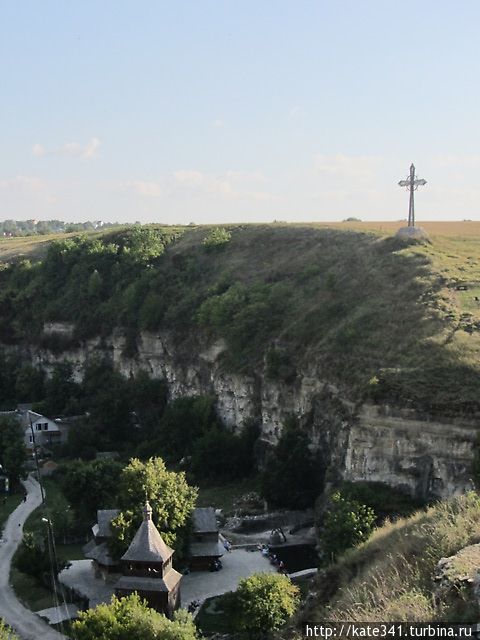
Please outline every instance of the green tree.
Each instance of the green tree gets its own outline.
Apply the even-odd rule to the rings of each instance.
[[[254,636],[277,630],[296,612],[299,602],[299,590],[286,575],[278,574],[272,574],[260,573],[241,580],[234,599],[234,614],[235,626],[241,631],[245,631]]]
[[[85,462],[78,460],[68,463],[60,467],[57,472],[63,493],[73,508],[79,519],[89,522],[94,520],[97,510],[101,508],[115,508],[118,483],[124,465],[114,460],[106,459],[104,460],[94,460],[90,462]]]
[[[13,632],[10,627],[8,627],[0,618],[0,640],[19,640],[18,636]]]
[[[214,401],[213,397],[205,396],[178,398],[168,405],[160,422],[158,442],[159,449],[168,461],[176,462],[183,457],[191,454],[195,447],[195,442],[211,428],[217,424]]]
[[[328,558],[334,558],[348,549],[366,540],[373,529],[376,517],[373,509],[356,501],[344,497],[341,492],[335,491],[330,498],[331,504],[325,516],[322,537],[323,548]]]
[[[20,424],[15,417],[3,416],[0,419],[0,463],[8,475],[11,484],[14,485],[18,483],[23,473],[23,467],[26,461],[26,450],[24,440],[24,432]]]
[[[272,506],[300,509],[310,507],[321,492],[323,485],[324,466],[319,458],[310,450],[308,434],[300,427],[296,419],[290,419],[286,423],[279,441],[262,474],[261,487],[262,494]]]
[[[180,611],[175,614],[173,620],[169,620],[166,616],[148,607],[136,593],[127,597],[118,599],[114,595],[110,604],[101,604],[94,608],[80,613],[79,618],[72,626],[74,637],[78,640],[139,640],[198,640],[199,636],[195,625],[190,615],[184,611]]]
[[[168,471],[163,460],[157,457],[144,462],[134,458],[122,471],[118,491],[118,502],[121,512],[112,522],[112,552],[118,557],[125,552],[142,520],[142,509],[147,495],[153,510],[153,519],[166,543],[172,546],[181,554],[186,542],[186,528],[196,501],[197,489],[188,485],[184,472],[179,473]]]
[[[35,409],[50,416],[60,415],[64,413],[70,413],[69,406],[75,406],[80,392],[79,385],[74,381],[73,372],[73,366],[67,361],[56,364],[51,375],[47,380],[45,384],[45,390],[46,396],[44,400],[36,405]]]
[[[260,432],[256,423],[246,424],[241,434],[234,434],[228,431],[223,427],[214,427],[208,430],[201,438],[196,441],[192,455],[190,467],[196,481],[211,480],[217,481],[224,480],[231,480],[248,476],[253,471],[255,461],[254,446]]]
[[[17,400],[21,402],[35,402],[42,399],[44,396],[44,380],[45,376],[43,370],[33,366],[25,364],[16,371],[15,389]]]
[[[112,362],[106,359],[91,360],[85,370],[83,384],[83,390],[88,402],[88,410],[90,414],[90,424],[96,427],[97,431],[113,443],[128,440],[131,435],[131,402],[128,382],[119,372],[114,369]]]
[[[23,535],[22,543],[15,557],[14,564],[19,572],[41,579],[43,575],[49,572],[50,568],[49,558],[43,547],[35,541],[34,535],[28,532]]]

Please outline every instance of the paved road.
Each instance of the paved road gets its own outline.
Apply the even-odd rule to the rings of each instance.
[[[9,584],[10,569],[13,556],[22,538],[23,530],[23,525],[31,512],[41,504],[40,485],[31,476],[23,483],[28,494],[27,501],[21,503],[8,519],[0,543],[0,616],[12,627],[23,640],[63,640],[67,637],[55,631],[39,617],[22,605],[17,599],[13,590]]]

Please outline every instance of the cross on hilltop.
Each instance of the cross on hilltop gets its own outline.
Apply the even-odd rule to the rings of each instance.
[[[409,208],[408,227],[415,227],[414,202],[414,191],[420,186],[424,186],[427,182],[423,179],[419,179],[415,177],[415,167],[412,162],[410,167],[410,171],[409,175],[407,179],[401,180],[398,184],[402,187],[406,187],[410,191]]]

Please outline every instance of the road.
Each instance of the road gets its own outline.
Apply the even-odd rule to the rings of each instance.
[[[24,523],[31,512],[41,504],[40,484],[30,476],[23,484],[28,494],[26,502],[22,502],[9,517],[3,532],[0,544],[0,617],[13,628],[23,640],[64,640],[68,638],[53,629],[39,617],[20,603],[9,583],[9,576],[13,556],[22,539]]]

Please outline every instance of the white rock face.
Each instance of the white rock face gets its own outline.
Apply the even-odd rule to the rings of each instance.
[[[382,482],[408,490],[412,495],[445,497],[471,488],[470,473],[477,427],[475,423],[420,419],[411,412],[368,405],[357,407],[340,397],[337,389],[319,376],[313,364],[309,370],[299,371],[296,380],[291,384],[267,379],[261,370],[254,376],[226,373],[220,364],[226,347],[222,342],[202,346],[195,351],[183,352],[168,333],[141,333],[136,357],[130,358],[124,356],[125,339],[117,334],[106,340],[93,339],[80,348],[57,355],[45,350],[33,349],[23,355],[49,371],[56,362],[67,360],[73,364],[79,380],[84,363],[94,356],[110,354],[117,369],[127,377],[141,370],[167,381],[171,398],[203,394],[216,396],[219,416],[232,431],[240,430],[247,419],[253,418],[261,424],[261,438],[267,446],[276,444],[287,416],[296,416],[308,426],[313,448],[319,451],[330,476],[355,481],[362,480]]]
[[[385,407],[365,405],[361,408],[357,422],[350,428],[346,450],[344,478],[353,481],[360,480],[381,481],[393,486],[406,489],[413,495],[420,497],[433,496],[442,498],[467,491],[472,488],[470,469],[473,461],[473,446],[476,439],[478,426],[467,422],[459,423],[418,420],[411,416],[408,411],[398,412],[394,415]]]

